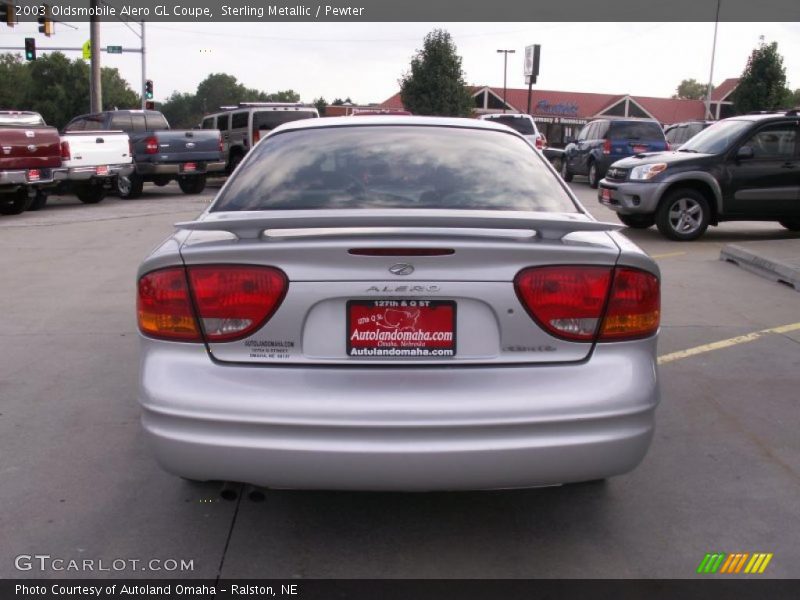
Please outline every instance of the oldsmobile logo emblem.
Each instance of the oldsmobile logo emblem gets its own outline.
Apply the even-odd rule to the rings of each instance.
[[[396,264],[389,268],[389,272],[395,275],[402,276],[411,275],[414,271],[413,265],[405,263],[400,263]]]

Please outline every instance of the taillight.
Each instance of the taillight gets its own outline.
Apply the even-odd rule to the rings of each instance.
[[[256,129],[255,129],[252,136],[253,140],[253,145],[255,145],[260,139],[260,130]]]
[[[591,266],[561,266],[557,267],[535,267],[520,271],[515,280],[515,287],[518,295],[531,316],[546,330],[556,336],[576,341],[592,341],[595,337],[606,299],[611,278],[611,268]]]
[[[671,145],[669,142],[666,142],[666,151],[670,151],[672,150]]]
[[[657,331],[660,320],[660,284],[658,278],[653,274],[633,268],[619,267],[615,269],[613,285],[598,341],[612,341],[645,337],[653,334]]]
[[[145,139],[145,154],[156,154],[159,148],[158,141],[156,137],[151,136]]]
[[[129,156],[132,157],[134,156],[134,147],[133,143],[129,138],[128,142],[129,150]]]
[[[273,267],[222,265],[207,265],[165,269],[145,275],[139,281],[139,325],[142,332],[152,337],[182,341],[196,341],[219,342],[230,341],[246,337],[261,327],[275,312],[286,294],[288,282],[283,272]],[[172,294],[158,292],[160,285],[167,285]],[[160,304],[147,300],[153,297],[157,300],[162,297],[168,302]],[[196,316],[192,308],[192,299],[197,310]]]
[[[603,148],[602,152],[607,155],[611,154],[612,148],[611,140],[609,139],[605,139],[603,144]]]
[[[515,287],[519,298],[533,319],[552,335],[572,341],[617,341],[649,336],[657,331],[660,315],[660,287],[657,277],[647,272],[625,267],[616,268],[593,266],[552,266],[528,268],[520,272],[515,279]]]
[[[220,153],[224,152],[224,146],[223,141],[221,135],[220,136],[218,139],[218,145],[219,151]]]
[[[69,143],[68,141],[61,141],[60,145],[60,149],[61,159],[66,161],[67,160],[71,160],[71,153]]]
[[[193,312],[184,267],[174,267],[151,272],[140,278],[138,285],[137,312],[140,331],[144,334],[156,338],[179,341],[201,342],[202,338]]]
[[[535,141],[535,146],[537,149],[542,150],[544,146],[544,145],[543,141],[541,137],[537,137]]]

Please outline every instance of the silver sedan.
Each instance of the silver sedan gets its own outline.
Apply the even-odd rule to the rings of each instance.
[[[629,472],[644,458],[652,437],[658,398],[656,343],[660,313],[660,277],[656,264],[610,224],[594,221],[544,158],[509,128],[479,120],[378,116],[305,120],[281,126],[259,141],[198,220],[183,223],[139,268],[137,311],[141,342],[140,398],[143,426],[162,467],[187,479],[245,482],[273,488],[392,490],[444,490],[519,488],[598,479]]]

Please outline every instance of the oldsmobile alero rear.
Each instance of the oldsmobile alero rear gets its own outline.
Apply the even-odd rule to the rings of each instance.
[[[184,223],[140,265],[138,285],[138,319],[141,336],[140,398],[143,427],[161,465],[170,472],[193,480],[228,480],[278,488],[385,490],[445,490],[518,488],[598,479],[629,472],[643,459],[650,444],[658,398],[656,343],[660,312],[660,280],[657,265],[610,224],[594,221],[543,157],[510,128],[472,119],[365,117],[297,121],[275,129],[252,150],[199,219]]]

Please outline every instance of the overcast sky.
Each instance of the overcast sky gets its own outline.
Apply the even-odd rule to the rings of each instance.
[[[708,81],[714,23],[336,23],[147,23],[148,77],[154,80],[156,101],[164,100],[172,91],[191,92],[211,72],[229,72],[246,85],[269,92],[292,88],[307,102],[321,95],[330,102],[336,97],[349,97],[360,103],[381,102],[398,90],[397,82],[428,31],[439,26],[449,31],[456,43],[468,84],[503,86],[503,57],[496,49],[515,49],[508,62],[508,87],[524,87],[523,68],[524,46],[535,43],[543,45],[538,89],[662,96],[670,96],[683,78]],[[739,76],[760,36],[778,43],[791,89],[800,88],[800,23],[719,23],[713,83]],[[57,23],[56,35],[49,39],[36,33],[37,45],[80,46],[88,39],[89,23],[71,23],[77,30]],[[103,66],[118,67],[133,88],[139,90],[140,69],[139,54],[103,55]],[[120,21],[101,23],[101,45],[139,46],[138,38]],[[22,44],[24,37],[34,34],[36,23],[22,23],[12,30],[2,27],[0,46]]]

